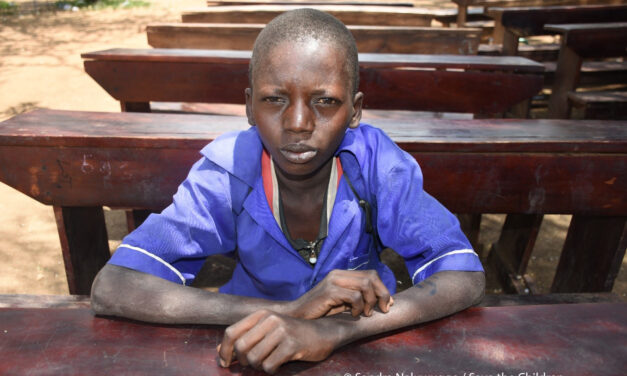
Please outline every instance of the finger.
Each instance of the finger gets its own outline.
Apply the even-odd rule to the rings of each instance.
[[[268,373],[272,374],[276,372],[281,365],[291,360],[298,360],[302,358],[302,354],[298,353],[294,353],[293,346],[290,345],[283,342],[276,347],[268,357],[263,361],[262,366],[263,370]]]
[[[355,317],[362,313],[364,310],[364,302],[362,293],[358,290],[351,290],[347,289],[342,291],[343,297],[340,298],[351,306],[351,314]]]
[[[362,297],[364,302],[364,306],[363,311],[366,316],[370,316],[372,314],[372,310],[378,300],[374,290],[373,284],[369,278],[365,278],[367,279],[362,279],[361,285],[361,289]]]
[[[259,370],[262,366],[262,364],[265,360],[275,349],[279,345],[281,341],[283,336],[283,332],[279,330],[274,330],[269,333],[251,349],[248,351],[247,356],[248,364]]]
[[[218,353],[221,367],[227,367],[231,364],[233,357],[235,341],[251,328],[263,317],[269,313],[262,310],[254,313],[228,327],[225,331],[223,339],[219,347]]]
[[[255,347],[268,335],[276,331],[279,325],[276,316],[269,314],[258,320],[255,326],[254,326],[240,336],[235,342],[234,347],[237,358],[243,366],[249,365],[249,360],[248,353]]]
[[[375,294],[378,298],[378,305],[382,312],[387,313],[393,301],[391,301],[391,296],[388,289],[383,283],[375,270],[370,273],[370,281]]]
[[[325,315],[326,316],[330,316],[344,312],[350,310],[350,307],[346,304],[341,304],[330,309]]]

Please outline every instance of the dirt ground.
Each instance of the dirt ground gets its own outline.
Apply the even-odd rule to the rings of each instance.
[[[205,0],[156,0],[147,8],[69,12],[31,16],[0,18],[0,121],[36,107],[68,110],[119,111],[119,105],[83,71],[81,53],[117,47],[147,48],[145,25],[154,22],[179,22],[181,10],[204,6]],[[0,293],[68,294],[58,235],[52,208],[39,203],[5,185],[0,185]],[[537,245],[528,270],[534,276],[539,292],[548,292],[569,220],[569,216],[546,216]],[[106,210],[106,214],[111,250],[115,248],[125,234],[124,213]],[[484,217],[481,241],[485,250],[495,240],[504,216],[490,215]],[[627,257],[625,258],[613,291],[627,299]],[[451,7],[454,3],[441,0],[426,0],[420,5],[436,7]]]

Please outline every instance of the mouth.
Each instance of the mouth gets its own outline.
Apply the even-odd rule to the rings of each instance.
[[[298,143],[299,144],[289,144],[284,146],[279,149],[282,155],[290,162],[295,163],[301,164],[306,163],[310,161],[317,155],[318,151],[315,149],[307,145]]]

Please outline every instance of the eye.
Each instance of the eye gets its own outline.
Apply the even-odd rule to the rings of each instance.
[[[315,103],[317,104],[326,105],[337,105],[341,103],[338,99],[327,97],[323,97],[315,99]]]
[[[281,104],[286,102],[285,101],[284,98],[276,96],[266,96],[268,97],[263,97],[262,100],[263,102],[272,103],[277,103]]]

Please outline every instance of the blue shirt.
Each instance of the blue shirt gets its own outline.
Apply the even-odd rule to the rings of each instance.
[[[293,300],[308,291],[334,269],[357,270],[375,269],[391,293],[395,292],[396,282],[392,271],[379,260],[380,248],[365,230],[365,213],[345,180],[341,179],[329,224],[328,235],[320,251],[318,261],[313,268],[293,249],[274,218],[265,196],[261,174],[262,145],[255,126],[247,130],[223,134],[200,151],[203,157],[195,163],[185,181],[180,185],[171,205],[159,214],[151,214],[142,225],[126,237],[108,263],[152,274],[177,283],[190,285],[208,255],[225,254],[238,259],[232,279],[219,289],[224,293],[278,300]],[[437,272],[446,270],[483,271],[481,263],[462,232],[455,216],[423,190],[422,173],[415,159],[400,149],[382,130],[362,124],[357,128],[348,130],[336,153],[340,158],[343,170],[361,198],[367,200],[373,209],[372,220],[383,246],[392,248],[403,257],[414,285]]]

